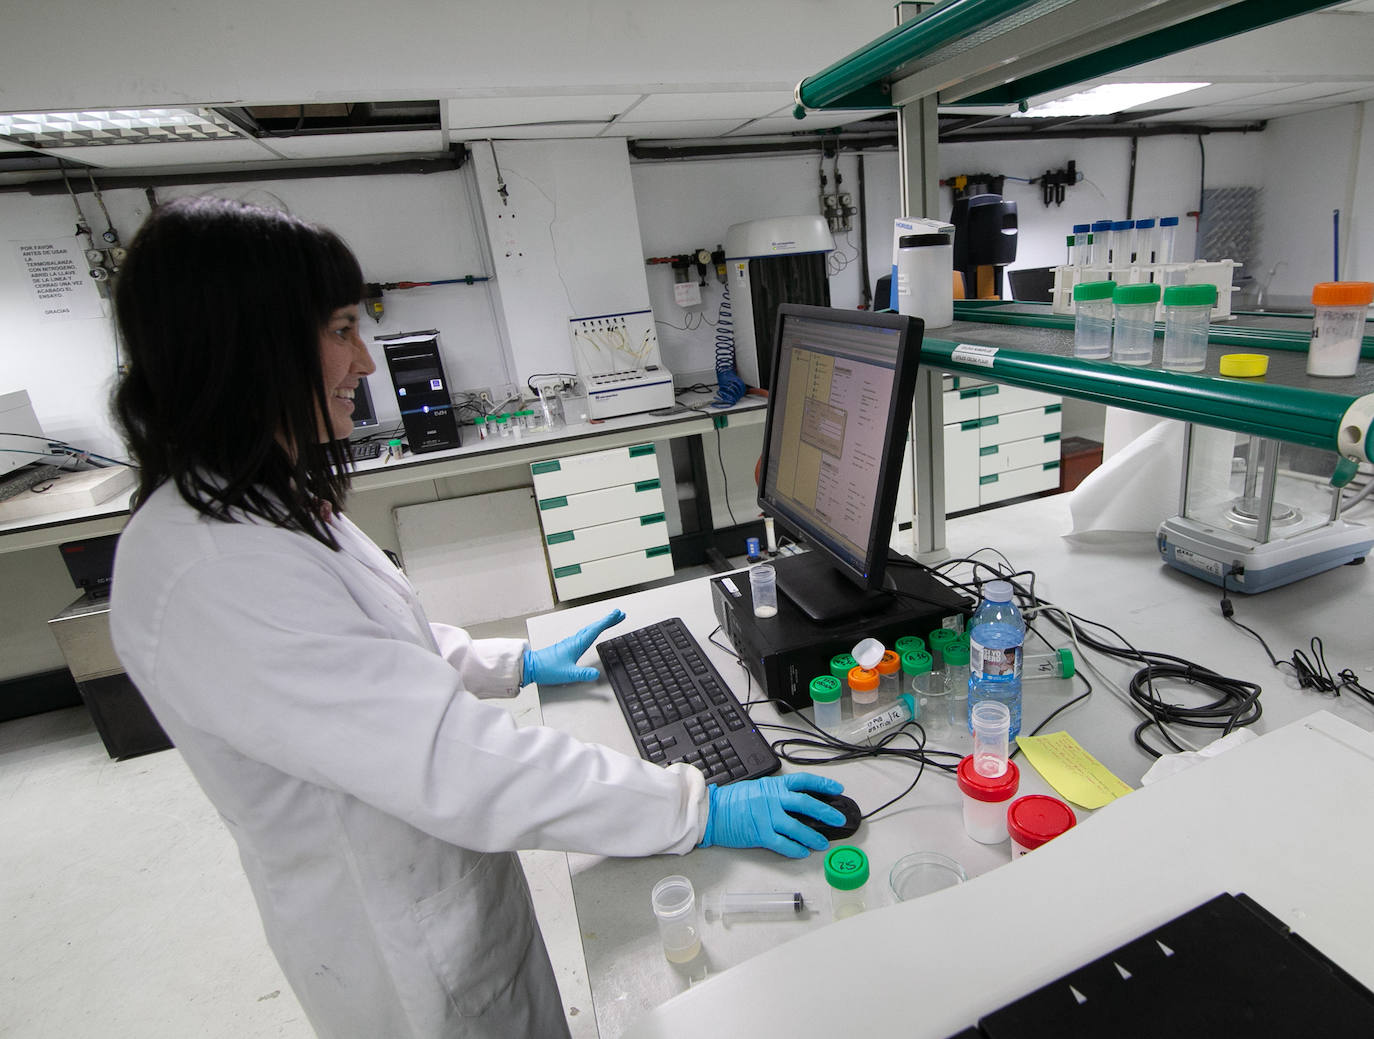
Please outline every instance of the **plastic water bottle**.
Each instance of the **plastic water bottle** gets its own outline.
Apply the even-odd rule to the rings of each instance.
[[[983,585],[983,599],[970,622],[970,645],[969,712],[979,701],[992,700],[1006,704],[1011,716],[1009,738],[1014,739],[1019,732],[1021,720],[1021,698],[1022,646],[1026,625],[1013,600],[1011,583],[1004,581],[993,581]]]

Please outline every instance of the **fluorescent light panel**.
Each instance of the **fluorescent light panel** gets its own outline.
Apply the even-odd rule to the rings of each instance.
[[[1212,85],[1210,83],[1188,82],[1184,83],[1116,83],[1106,84],[1031,107],[1025,112],[1013,112],[1013,117],[1037,118],[1106,115],[1121,112],[1163,98]]]
[[[209,109],[199,107],[190,109],[165,108],[67,112],[0,114],[0,135],[18,143],[37,148],[198,141],[241,138],[243,134],[232,124]]]

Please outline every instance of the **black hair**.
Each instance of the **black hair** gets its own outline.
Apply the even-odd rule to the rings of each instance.
[[[164,482],[172,480],[187,503],[205,515],[231,522],[254,516],[284,528],[302,531],[333,548],[338,546],[321,515],[321,502],[340,510],[348,487],[349,455],[340,441],[319,442],[319,416],[329,416],[320,361],[320,334],[335,310],[361,301],[365,284],[356,258],[336,234],[283,212],[225,199],[204,197],[178,200],[156,207],[137,233],[119,275],[115,295],[116,314],[128,365],[115,391],[112,409],[140,470],[135,510]]]

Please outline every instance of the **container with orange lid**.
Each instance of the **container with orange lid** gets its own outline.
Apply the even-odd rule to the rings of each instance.
[[[870,705],[877,702],[880,680],[879,671],[856,666],[848,672],[848,683],[853,703],[857,705]]]
[[[1359,360],[1368,306],[1374,302],[1374,282],[1328,282],[1315,285],[1311,296],[1315,311],[1306,372],[1312,376],[1341,377],[1355,374]]]
[[[886,650],[876,668],[880,678],[879,697],[880,701],[886,704],[894,703],[901,690],[901,656],[893,650]]]

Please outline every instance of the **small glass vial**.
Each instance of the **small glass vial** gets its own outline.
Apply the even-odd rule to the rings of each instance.
[[[876,668],[879,676],[879,702],[884,705],[889,705],[895,702],[897,697],[901,691],[901,660],[899,654],[893,650],[885,650]]]
[[[1161,286],[1153,283],[1117,284],[1113,297],[1115,310],[1112,359],[1116,363],[1139,366],[1149,365],[1153,358],[1155,339],[1156,309],[1161,297]]]
[[[1116,286],[1112,281],[1084,282],[1073,287],[1073,297],[1075,304],[1074,343],[1074,357],[1101,360],[1110,359],[1112,350],[1113,294]]]
[[[856,710],[860,707],[868,709],[877,704],[880,679],[877,671],[864,668],[856,665],[849,671],[847,679],[851,698]]]
[[[835,736],[841,730],[842,716],[841,703],[842,683],[832,675],[814,677],[808,686],[813,707],[813,718],[817,727]]]
[[[837,921],[863,912],[866,907],[869,864],[866,854],[859,848],[847,845],[840,845],[830,849],[825,856],[824,865],[825,877],[830,890],[833,919]]]
[[[1162,367],[1168,371],[1199,372],[1205,370],[1211,312],[1217,301],[1217,287],[1211,284],[1171,286],[1163,291],[1164,333],[1162,353]]]

